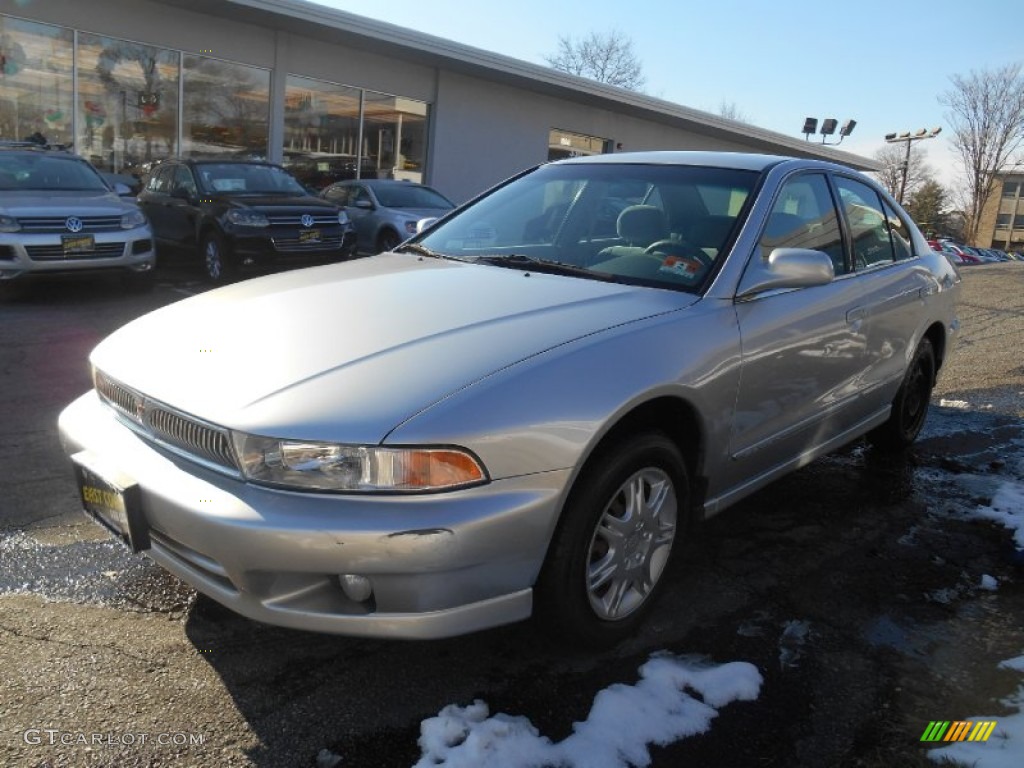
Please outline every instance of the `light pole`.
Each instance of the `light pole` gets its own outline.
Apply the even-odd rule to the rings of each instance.
[[[844,138],[851,134],[857,123],[856,120],[850,119],[845,122],[839,129],[839,141],[835,142],[826,142],[825,137],[830,136],[834,134],[838,125],[838,121],[834,118],[827,118],[822,121],[820,132],[822,137],[821,142],[823,144],[836,145],[840,144]],[[809,141],[810,136],[818,131],[818,119],[813,117],[806,117],[802,131],[805,135],[805,139]]]
[[[906,151],[901,171],[901,181],[898,202],[902,207],[904,198],[907,179],[909,171],[909,166],[911,147],[912,141],[935,138],[941,131],[941,127],[937,127],[930,131],[926,129],[920,129],[915,133],[907,132],[886,134],[885,139],[886,143],[895,143],[906,142]]]

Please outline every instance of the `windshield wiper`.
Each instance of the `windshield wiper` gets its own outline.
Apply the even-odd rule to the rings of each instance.
[[[563,262],[540,259],[523,254],[510,254],[506,255],[477,256],[475,261],[506,268],[534,271],[540,273],[581,277],[608,282],[618,282],[615,276],[607,273],[597,272],[588,268]]]
[[[394,249],[396,253],[408,251],[432,258],[458,261],[463,262],[471,261],[468,259],[438,252],[417,243],[405,243]]]

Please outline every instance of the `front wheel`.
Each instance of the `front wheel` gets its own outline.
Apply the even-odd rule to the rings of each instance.
[[[382,231],[378,237],[377,248],[379,252],[386,252],[394,250],[402,241],[396,232],[390,229]]]
[[[927,338],[923,338],[917,348],[905,375],[904,379],[893,401],[891,413],[887,421],[868,434],[868,440],[879,449],[891,451],[899,451],[909,447],[917,438],[924,425],[935,379],[935,356],[931,343]]]
[[[230,256],[220,235],[215,232],[209,232],[204,235],[201,245],[201,252],[203,260],[203,265],[206,276],[209,281],[216,284],[221,284],[229,281],[233,274],[233,267]]]
[[[658,431],[636,435],[599,454],[577,479],[535,588],[536,614],[547,630],[564,640],[595,647],[609,646],[632,634],[646,616],[662,586],[676,545],[690,526],[687,468],[676,445]]]

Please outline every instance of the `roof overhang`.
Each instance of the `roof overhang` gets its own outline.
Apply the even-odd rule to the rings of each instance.
[[[429,66],[444,69],[565,99],[573,100],[712,137],[740,141],[748,151],[824,159],[845,164],[863,171],[879,171],[883,167],[875,160],[719,116],[629,90],[603,84],[546,67],[303,0],[157,0],[163,4],[196,12],[237,19],[242,9],[247,22],[335,44],[340,44]]]

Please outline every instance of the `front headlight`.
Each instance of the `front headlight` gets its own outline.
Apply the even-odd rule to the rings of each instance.
[[[121,228],[127,230],[146,225],[146,219],[141,210],[134,210],[124,214],[121,218]]]
[[[338,212],[338,223],[343,226],[348,225],[349,223],[349,218],[346,212],[342,210]]]
[[[418,230],[418,220],[409,220],[404,223],[404,228],[407,234],[416,234]]]
[[[256,211],[244,209],[230,209],[225,215],[226,220],[231,223],[239,226],[262,227],[269,227],[269,221],[265,215]]]
[[[344,492],[415,492],[449,490],[485,482],[487,478],[483,468],[477,460],[465,450],[451,447],[380,447],[275,439],[232,432],[233,443],[244,475],[251,481],[293,489]]]
[[[16,232],[20,230],[20,225],[17,219],[11,216],[5,215],[0,215],[0,232],[11,233]]]

